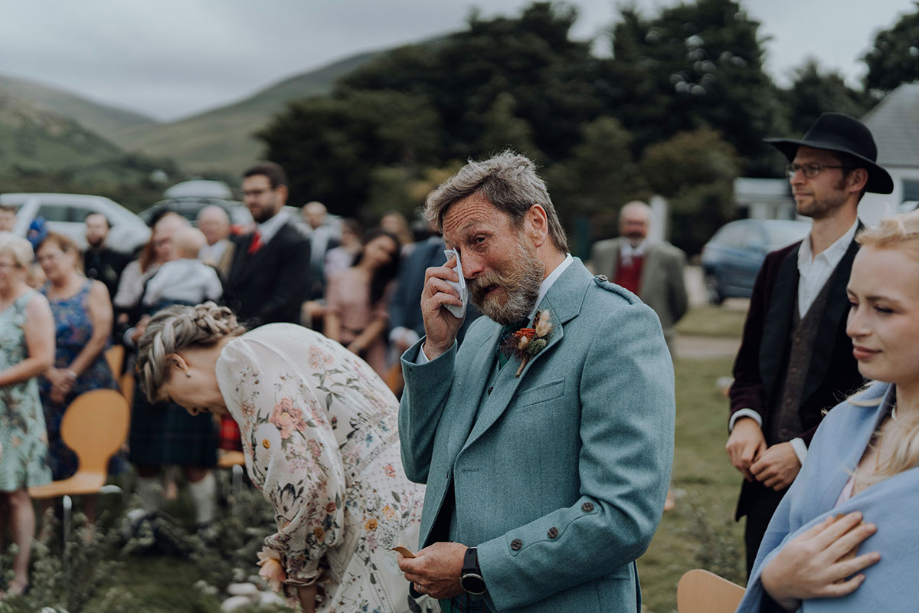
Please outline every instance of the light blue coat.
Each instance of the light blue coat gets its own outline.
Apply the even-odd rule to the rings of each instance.
[[[844,597],[809,599],[802,602],[799,613],[905,613],[919,610],[919,586],[916,562],[919,558],[919,531],[916,527],[916,512],[919,507],[919,467],[913,467],[868,487],[841,504],[835,505],[851,474],[858,465],[878,426],[895,400],[895,392],[892,385],[877,383],[858,396],[856,401],[846,401],[833,408],[819,426],[809,448],[804,465],[772,517],[760,548],[738,613],[757,613],[782,610],[766,597],[761,578],[764,569],[789,541],[823,521],[830,515],[836,516],[858,511],[862,513],[865,521],[876,524],[878,531],[859,546],[858,555],[874,551],[881,555],[881,561],[863,570],[865,581],[852,593]]]
[[[515,378],[519,363],[513,357],[489,385],[501,326],[483,316],[470,327],[464,343],[422,366],[414,363],[423,340],[402,356],[406,385],[399,416],[403,463],[409,479],[427,484],[421,531],[421,548],[446,537],[431,534],[452,481],[455,489],[457,541],[479,548],[479,561],[488,589],[487,605],[494,611],[608,613],[640,611],[640,594],[634,561],[645,551],[660,521],[670,475],[674,435],[674,395],[673,368],[657,316],[628,291],[590,274],[577,258],[549,289],[538,309],[550,311],[553,328],[547,347]]]

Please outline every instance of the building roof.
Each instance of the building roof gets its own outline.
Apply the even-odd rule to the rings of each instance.
[[[878,149],[878,164],[888,167],[910,167],[919,168],[919,82],[910,84],[903,84],[886,96],[863,120],[874,136]]]

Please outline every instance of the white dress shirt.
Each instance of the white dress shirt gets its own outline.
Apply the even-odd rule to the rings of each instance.
[[[268,244],[273,237],[289,219],[289,213],[282,208],[278,213],[269,219],[261,223],[257,224],[257,229],[260,235],[262,246]]]
[[[855,235],[858,225],[858,219],[850,229],[829,247],[814,257],[809,234],[802,243],[798,253],[797,265],[800,277],[798,285],[798,309],[799,317],[803,318],[810,307],[846,253]]]

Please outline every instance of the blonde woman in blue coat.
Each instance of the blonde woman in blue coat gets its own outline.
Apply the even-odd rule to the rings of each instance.
[[[919,211],[882,220],[879,227],[864,231],[857,239],[862,246],[855,258],[847,290],[851,306],[846,326],[861,373],[876,384],[831,410],[816,432],[802,470],[770,522],[739,612],[784,611],[851,613],[870,611],[914,611],[919,597],[915,563],[919,555],[919,533],[915,526],[915,512],[919,505]]]

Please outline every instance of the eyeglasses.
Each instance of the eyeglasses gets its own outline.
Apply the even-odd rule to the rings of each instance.
[[[816,163],[800,164],[792,164],[794,163],[785,165],[786,176],[790,179],[799,171],[803,171],[805,177],[809,179],[815,178],[823,169],[831,168],[844,169],[850,170],[856,168],[851,166],[831,165],[825,165]]]

